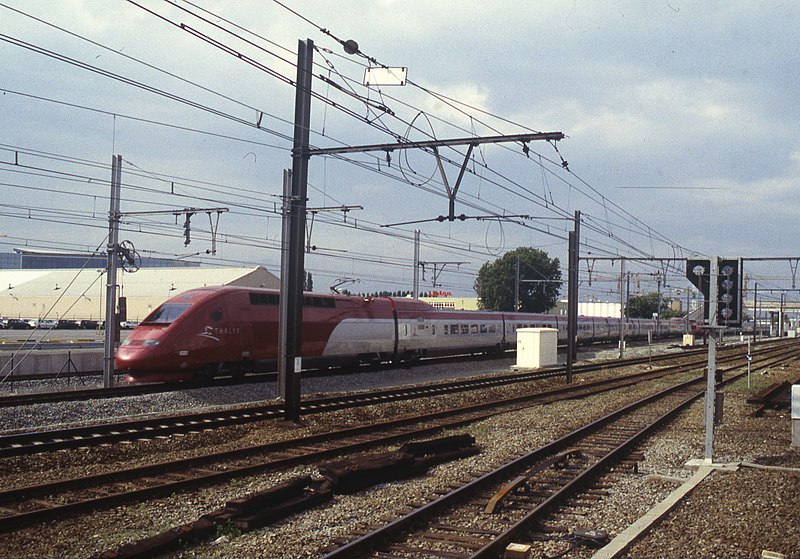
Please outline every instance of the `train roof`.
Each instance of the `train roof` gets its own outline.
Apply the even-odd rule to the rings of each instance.
[[[419,311],[430,310],[434,308],[428,303],[417,299],[388,297],[365,297],[331,293],[323,293],[303,291],[303,297],[318,297],[362,303],[372,301],[380,301],[389,302],[395,309],[407,311]],[[281,293],[276,289],[218,285],[194,288],[177,294],[170,298],[167,302],[187,302],[201,300],[213,294],[219,294],[233,292],[244,292],[248,293],[259,292],[274,294]]]

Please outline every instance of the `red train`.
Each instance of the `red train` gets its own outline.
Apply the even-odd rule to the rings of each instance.
[[[550,327],[558,329],[560,341],[566,340],[566,317],[540,314],[439,310],[420,300],[387,297],[371,298],[306,293],[304,297],[302,358],[304,367],[331,366],[356,363],[411,361],[424,356],[495,352],[516,347],[516,329],[523,327]],[[187,291],[166,301],[133,329],[116,353],[116,366],[133,381],[173,381],[212,377],[221,372],[244,374],[256,368],[275,368],[278,355],[279,293],[275,290],[234,287],[207,287]],[[579,317],[578,341],[588,343],[618,338],[619,318]],[[627,337],[641,337],[656,329],[656,320],[630,319],[627,326]],[[664,320],[659,323],[662,337],[683,332],[683,321]]]

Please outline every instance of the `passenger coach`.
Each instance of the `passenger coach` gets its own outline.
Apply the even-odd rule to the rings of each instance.
[[[566,318],[554,315],[540,314],[437,310],[427,303],[413,299],[384,297],[370,298],[308,293],[303,298],[302,356],[304,367],[337,366],[343,364],[411,361],[426,356],[497,352],[516,347],[516,330],[525,327],[549,327],[558,329],[558,340],[566,341]],[[160,306],[132,330],[117,352],[115,365],[135,381],[165,381],[212,377],[222,372],[240,375],[258,368],[275,370],[278,354],[279,292],[272,290],[222,286],[194,289],[175,296]],[[579,317],[578,340],[584,344],[618,338],[619,319]],[[655,321],[633,319],[626,326],[628,337],[639,337],[656,328]],[[661,335],[680,333],[683,323],[661,320]]]

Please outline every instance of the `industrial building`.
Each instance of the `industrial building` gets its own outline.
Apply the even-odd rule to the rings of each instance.
[[[105,319],[106,269],[93,267],[80,269],[67,268],[57,269],[0,269],[0,317],[19,319],[89,320],[101,321]],[[279,288],[280,280],[263,267],[249,268],[143,267],[134,273],[118,272],[118,297],[125,297],[128,321],[140,321],[165,300],[178,293],[193,288],[216,285],[235,285],[259,288]]]
[[[11,252],[0,252],[0,270],[11,269],[68,269],[105,268],[107,264],[107,255],[103,253],[91,252],[78,252],[54,251],[24,248],[16,248]],[[200,267],[200,262],[193,260],[142,256],[140,266],[144,268],[183,267]]]

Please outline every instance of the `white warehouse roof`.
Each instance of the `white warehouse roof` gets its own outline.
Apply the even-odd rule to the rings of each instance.
[[[0,270],[0,316],[8,318],[23,318],[86,319],[101,320],[105,311],[106,278],[105,270],[91,269],[82,270],[68,269],[44,270]],[[279,288],[279,278],[262,267],[252,268],[218,268],[184,267],[178,268],[157,268],[141,269],[134,273],[117,272],[118,295],[127,297],[128,320],[141,320],[161,303],[176,294],[192,288],[216,285],[239,285],[249,287]]]

